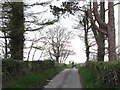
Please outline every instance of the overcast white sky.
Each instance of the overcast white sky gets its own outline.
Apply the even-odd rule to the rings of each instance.
[[[85,48],[84,43],[76,34],[76,38],[75,36],[74,38],[71,42],[71,44],[73,48],[76,53],[75,55],[71,56],[67,59],[66,63],[69,63],[70,59],[71,60],[77,63],[82,63],[86,61]],[[70,17],[68,19],[68,17],[65,19],[62,18],[59,23],[59,25],[62,25],[60,26],[65,27],[69,29],[69,30],[73,30],[72,26],[75,26],[76,22],[72,19],[76,18],[72,16]],[[53,18],[55,17],[51,14],[53,13],[50,13],[49,5],[46,7],[46,8],[41,6],[37,6],[32,8],[33,9],[29,11],[32,12],[34,12],[43,11],[48,9],[47,13],[44,13],[42,19]],[[118,25],[119,23],[120,24],[119,22],[118,24],[118,10],[118,6],[115,6],[115,18],[116,24],[115,22],[116,26],[116,37],[117,35],[116,40],[117,42],[116,43],[118,44],[118,30],[117,32],[118,28]],[[60,5],[62,1],[67,1],[65,0],[53,0],[52,5],[60,6]],[[49,1],[47,0],[24,0],[30,3],[35,3],[36,1],[40,2],[45,1]],[[35,55],[35,58],[33,59],[37,60],[38,60],[38,59],[40,55],[40,51],[37,51]],[[31,33],[30,32],[27,36],[27,38],[35,37],[33,36],[36,34]],[[78,33],[81,33],[82,35],[84,34],[82,30],[80,30],[82,31]],[[33,50],[31,54],[31,58],[30,56],[31,59],[34,50]],[[39,33],[37,31],[36,33],[37,37]],[[75,33],[77,34],[79,34],[75,32],[77,32],[74,28]],[[25,52],[28,52],[28,50],[25,50]],[[26,45],[28,45],[32,44],[30,43],[28,44]],[[26,54],[25,56],[27,56]]]
[[[68,60],[67,58],[66,63],[70,63],[68,62],[71,60],[77,63],[81,63],[85,62],[86,59],[84,46],[84,42],[81,40],[80,39],[77,35],[72,41],[71,39],[71,46],[72,46],[74,51],[75,51],[76,54],[72,56],[68,57]],[[55,24],[62,25],[60,26],[70,29],[68,30],[73,30],[73,28],[71,27],[75,26],[76,22],[72,19],[76,18],[72,16],[70,17],[65,18],[67,19],[62,18],[58,23]],[[47,13],[45,13],[43,18],[41,19],[47,18],[45,19],[50,18],[54,18],[54,17],[51,12],[50,13],[48,9]],[[32,13],[33,11],[36,12],[40,11],[40,6],[37,6],[32,8]],[[58,1],[54,0],[52,4],[55,5],[60,6],[61,1]],[[34,59],[37,60],[39,56],[40,52],[36,53],[36,54]],[[41,7],[41,11],[44,10],[46,10],[49,6],[46,8]],[[34,3],[35,3],[35,0],[34,1],[34,2],[32,1],[34,0],[29,1],[32,3]],[[31,38],[32,33],[30,36]],[[75,33],[77,32],[76,30]],[[32,57],[32,52],[31,55]],[[38,1],[40,0],[36,0]],[[82,34],[84,34],[83,32]]]
[[[71,42],[73,48],[76,53],[76,55],[71,56],[67,59],[66,63],[69,63],[70,59],[71,60],[77,63],[82,63],[86,61],[85,50],[84,42],[78,37],[77,38],[77,34],[76,36]],[[59,23],[62,27],[65,27],[71,30],[73,30],[72,26],[73,26],[77,23],[72,19],[73,17],[74,19],[73,15],[72,18],[70,17],[65,19],[62,18]],[[37,6],[33,8],[32,9],[32,13],[34,11],[35,12],[46,9],[48,8],[39,7],[41,6]],[[42,18],[54,18],[54,15],[53,17],[52,13],[49,12],[49,9],[48,12],[44,14],[44,17]],[[64,0],[58,0],[60,1],[53,0],[53,3],[51,4],[55,5],[60,6],[61,1],[66,1]],[[117,12],[118,10],[116,5],[115,10],[115,14],[116,12],[115,16],[116,22],[118,21],[118,13]],[[36,52],[35,58],[37,61],[40,52],[38,52],[37,54]],[[30,1],[26,1],[28,2],[35,3],[36,0],[28,0]],[[84,34],[82,30],[81,31],[81,32],[79,33]],[[42,0],[38,0],[36,1],[40,1]],[[118,23],[115,24],[117,25]],[[48,0],[44,0],[46,1]],[[76,30],[75,32],[77,32]],[[116,29],[119,27],[115,26],[118,27]]]

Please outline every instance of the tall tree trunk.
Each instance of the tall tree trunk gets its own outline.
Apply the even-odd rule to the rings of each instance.
[[[8,56],[8,47],[7,38],[7,34],[8,33],[4,32],[5,40],[5,51],[4,58],[7,58]]]
[[[88,43],[88,29],[86,27],[87,24],[85,20],[84,22],[84,26],[85,36],[85,41],[86,51],[87,63],[89,60],[89,56],[90,52],[89,49],[90,47]],[[86,20],[88,20],[87,18]]]
[[[104,61],[105,51],[105,35],[102,33],[98,31],[98,36],[99,34],[98,39],[99,37],[98,42],[98,51],[97,58],[98,56],[98,61]],[[105,22],[105,2],[100,2],[100,15],[101,19]],[[101,25],[99,28],[102,29],[103,29]]]
[[[59,61],[60,55],[59,47],[57,47],[56,54],[56,60],[58,65],[59,65]],[[57,42],[60,42],[58,40],[57,38]]]
[[[10,22],[10,37],[11,41],[10,39],[10,47],[11,45],[10,49],[11,53],[11,58],[18,60],[23,60],[23,53],[24,39],[24,34],[23,36],[24,32],[24,17],[23,8],[23,4],[22,0],[20,1],[22,2],[11,2],[12,9],[11,12],[12,14]]]
[[[98,61],[104,61],[105,51],[105,42],[104,35],[102,33],[99,37],[99,41],[97,42],[100,42],[96,45],[98,45],[98,50],[96,51],[98,51],[97,55],[98,59]],[[103,36],[103,37],[102,38],[102,36]],[[100,40],[100,38],[101,38],[101,39]]]
[[[109,57],[109,61],[113,61],[116,60],[116,46],[115,42],[116,44],[115,39],[115,30],[114,15],[114,3],[111,1],[108,2],[108,24],[105,23],[101,18],[99,14],[97,8],[98,10],[98,7],[97,0],[94,0],[93,5],[94,14],[95,18],[97,21],[100,27],[101,25],[102,29],[100,29],[98,28],[99,31],[107,35],[108,39],[108,52],[109,56],[107,57]]]
[[[114,15],[114,6],[113,8],[114,4],[113,2],[108,2],[108,9],[109,7],[108,16],[108,26],[107,24],[108,28],[107,30],[108,34],[108,49],[109,57],[109,61],[117,60],[116,59],[116,47],[115,34],[115,28]]]
[[[86,50],[86,61],[88,62],[89,61],[89,57],[90,51],[89,52],[90,46],[89,47],[88,35],[89,25],[88,21],[89,23],[88,18],[88,13],[89,12],[85,11],[85,15],[83,19],[84,32],[84,34],[85,38],[84,38]]]
[[[96,42],[98,47],[97,52],[97,57],[98,61],[104,61],[105,51],[105,37],[106,33],[105,35],[106,31],[102,30],[104,29],[102,25],[103,24],[99,24],[99,27],[97,27],[97,24],[96,26],[94,19],[93,21],[92,13],[91,2],[90,4],[90,11],[88,12],[90,12],[89,16],[90,14],[89,18],[90,17],[92,29]],[[104,23],[105,19],[105,3],[104,2],[100,2],[100,18]],[[95,8],[97,8],[97,4],[96,7],[94,4],[95,7],[94,8],[94,12],[98,12],[97,11]],[[95,13],[95,17],[98,19],[96,16],[96,15]]]
[[[34,43],[34,39],[30,47],[27,57],[27,61],[29,61],[29,58],[32,50]]]
[[[35,50],[32,57],[32,62],[34,59],[35,54],[37,50],[38,49],[35,49]]]
[[[56,62],[58,66],[59,64],[59,56],[56,56]]]

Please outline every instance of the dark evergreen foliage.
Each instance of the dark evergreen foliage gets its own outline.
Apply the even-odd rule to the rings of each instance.
[[[74,12],[82,9],[79,8],[82,8],[78,6],[78,2],[62,2],[62,3],[61,7],[58,7],[54,5],[55,6],[50,5],[51,11],[53,14],[53,15],[58,17],[66,13],[69,13],[74,15]]]
[[[12,9],[11,10],[11,14],[12,14],[10,18],[10,44],[11,58],[18,60],[23,60],[23,54],[24,40],[24,15],[23,11],[24,13],[23,8],[23,2],[11,2]]]

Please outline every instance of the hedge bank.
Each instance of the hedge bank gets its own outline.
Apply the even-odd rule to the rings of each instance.
[[[120,88],[120,62],[90,62],[87,64],[87,68],[91,70],[91,71],[95,73],[96,77],[95,77],[97,81],[100,81],[101,82],[103,87],[106,88]]]
[[[32,89],[36,88],[34,89],[39,88],[43,88],[54,75],[56,75],[56,74],[66,68],[65,67],[65,66],[60,67],[62,66],[59,66],[52,68],[39,72],[31,72],[30,74],[22,75],[23,76],[19,78],[19,77],[14,80],[9,81],[6,85],[3,86],[3,90],[4,90],[8,89],[9,90],[9,89],[14,90],[14,89],[17,90],[21,89],[26,90],[32,88]]]
[[[2,83],[4,84],[10,80],[15,79],[17,79],[15,78],[23,75],[28,74],[32,72],[41,72],[48,69],[53,68],[55,66],[54,62],[50,60],[40,61],[25,61],[15,60],[10,59],[6,60],[2,60]]]

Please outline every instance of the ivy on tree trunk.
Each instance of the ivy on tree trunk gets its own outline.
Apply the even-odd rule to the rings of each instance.
[[[24,13],[23,8],[23,2],[11,2],[11,8],[12,6],[11,11],[10,26],[10,44],[11,58],[18,60],[23,60],[23,54],[24,40],[24,15],[23,11]]]

